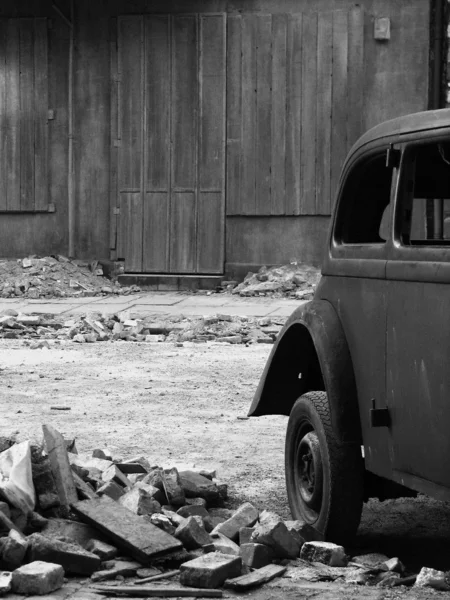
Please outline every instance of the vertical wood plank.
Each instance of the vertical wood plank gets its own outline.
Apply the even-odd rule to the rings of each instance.
[[[358,7],[354,7],[349,13],[348,38],[348,105],[350,109],[348,116],[347,127],[347,149],[349,150],[363,132],[363,110],[365,85],[364,78],[364,10]]]
[[[145,190],[150,191],[167,191],[169,183],[170,153],[169,143],[170,87],[170,58],[169,17],[152,15],[145,18],[145,58],[146,112],[147,136],[145,141],[146,147],[145,158],[146,162],[145,173]]]
[[[172,162],[173,166],[172,181],[175,189],[195,189],[197,176],[197,136],[198,72],[197,49],[196,43],[197,31],[196,18],[191,16],[173,16],[173,52],[172,83],[173,87],[172,100],[172,133],[173,153]]]
[[[241,138],[242,114],[242,62],[241,58],[242,50],[242,16],[228,16],[227,25],[227,80],[226,84],[227,92],[227,155],[226,159],[227,169],[227,198],[226,207],[228,215],[239,214],[241,210],[241,194],[242,176],[241,172],[242,158]]]
[[[34,19],[34,139],[34,174],[35,178],[34,193],[34,205],[37,210],[47,208],[49,203],[48,172],[48,122],[47,118],[48,108],[48,34],[47,19]]]
[[[196,258],[195,254],[196,244],[196,240],[193,234],[196,228],[196,211],[195,209],[196,201],[194,193],[182,193],[172,192],[171,223],[171,234],[170,272],[175,273],[193,273],[195,269]]]
[[[140,190],[141,186],[142,138],[143,123],[142,122],[143,108],[142,104],[141,73],[142,25],[142,18],[137,16],[120,17],[118,21],[119,29],[119,61],[121,88],[121,142],[119,156],[119,190]]]
[[[225,39],[224,18],[220,16],[200,16],[200,63],[201,81],[200,108],[200,145],[199,168],[199,187],[203,190],[223,190],[224,156],[224,115],[225,79],[224,75],[225,63]]]
[[[255,213],[261,215],[267,215],[271,213],[271,164],[272,132],[271,123],[272,105],[272,18],[269,14],[257,17],[256,40],[257,89],[256,96],[256,126],[255,141],[256,151],[255,155],[256,161],[256,184]]]
[[[7,168],[7,137],[8,133],[7,126],[6,93],[7,93],[6,80],[6,60],[7,38],[7,19],[0,19],[0,210],[7,210],[8,205],[7,200],[7,179],[8,175]]]
[[[316,208],[317,214],[329,215],[331,205],[330,201],[331,195],[330,180],[331,174],[330,170],[331,158],[331,118],[332,96],[332,33],[333,29],[332,12],[327,13],[319,13],[318,19],[317,68],[317,112],[316,147],[317,159]]]
[[[348,91],[348,19],[347,12],[343,11],[335,11],[333,14],[333,74],[332,109],[331,167],[331,193],[333,198],[336,193],[340,173],[347,151],[347,137]]]
[[[271,179],[271,208],[270,213],[274,215],[281,215],[285,213],[286,175],[286,110],[287,92],[286,88],[287,68],[287,14],[273,14],[272,19],[272,136]]]
[[[300,210],[301,214],[316,214],[316,209],[315,199],[316,191],[316,128],[317,108],[316,104],[317,98],[317,13],[303,14],[302,97],[302,120],[301,143],[301,203]]]
[[[302,115],[301,109],[302,75],[302,40],[303,30],[301,14],[289,16],[287,39],[287,74],[286,125],[286,183],[285,214],[300,214],[301,178],[300,166],[301,162],[301,137]]]
[[[151,193],[149,192],[144,195],[143,220],[143,272],[158,272],[163,273],[168,271],[168,245],[169,233],[168,214],[169,196],[168,192],[163,192]]]
[[[111,95],[110,102],[110,122],[111,142],[110,151],[111,155],[110,164],[110,178],[109,182],[110,202],[110,250],[117,250],[117,226],[118,216],[115,210],[119,208],[118,185],[118,151],[119,127],[118,123],[119,119],[119,96],[118,92],[119,82],[118,47],[118,26],[116,17],[110,20],[110,91]]]
[[[34,99],[32,91],[34,86],[34,24],[33,19],[20,19],[20,134],[20,210],[34,210],[34,205]]]
[[[197,265],[197,272],[202,273],[219,273],[223,272],[224,262],[224,234],[223,217],[224,213],[223,208],[223,196],[221,192],[200,192],[198,199],[198,237],[197,244],[198,248]]]
[[[256,137],[256,88],[257,84],[256,65],[256,45],[257,15],[245,14],[242,18],[242,130],[241,134],[242,144],[241,189],[241,214],[255,214],[256,210],[256,165],[255,161]]]
[[[127,272],[142,272],[142,266],[142,200],[140,192],[130,193],[120,193],[120,219],[118,231],[117,258],[121,258],[125,259],[125,268]]]

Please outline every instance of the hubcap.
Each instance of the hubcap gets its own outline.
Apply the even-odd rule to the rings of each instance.
[[[320,511],[322,499],[323,475],[322,462],[318,437],[314,431],[310,431],[303,436],[298,445],[297,456],[297,481],[300,494],[306,508],[315,513]]]

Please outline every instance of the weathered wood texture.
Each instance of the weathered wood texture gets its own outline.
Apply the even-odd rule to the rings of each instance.
[[[227,84],[227,159],[227,215],[297,215],[330,214],[332,194],[338,171],[351,144],[362,131],[361,111],[353,108],[361,108],[363,89],[363,50],[364,22],[362,9],[356,8],[349,11],[295,14],[247,14],[229,17]],[[346,75],[351,71],[351,86],[349,91]],[[348,101],[349,92],[352,102]]]
[[[110,498],[104,497],[100,499],[79,501],[73,504],[73,510],[82,520],[95,527],[108,536],[118,547],[122,548],[139,561],[145,564],[153,557],[175,550],[179,549],[183,546],[180,541],[153,525],[145,521]]]
[[[225,168],[225,15],[185,15],[173,16],[156,16],[118,17],[118,112],[119,117],[118,140],[118,189],[116,205],[119,210],[117,229],[117,258],[125,258],[126,269],[132,272],[213,273],[222,271],[224,260]]]
[[[2,137],[0,159],[0,211],[25,211],[46,210],[49,204],[48,149],[48,128],[47,124],[48,104],[48,38],[47,19],[37,18],[0,19],[0,131]]]

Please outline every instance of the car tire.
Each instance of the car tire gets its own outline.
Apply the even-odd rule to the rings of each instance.
[[[291,411],[287,428],[285,452],[285,470],[288,499],[293,518],[305,521],[309,526],[311,532],[310,539],[318,539],[344,544],[352,540],[356,533],[361,518],[364,490],[364,465],[360,445],[339,443],[333,431],[330,410],[326,392],[318,391],[305,393],[296,402]]]

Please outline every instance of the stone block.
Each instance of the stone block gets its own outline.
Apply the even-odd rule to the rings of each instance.
[[[313,542],[306,542],[302,547],[300,555],[300,559],[312,562],[317,562],[331,566],[338,567],[343,567],[347,566],[348,560],[343,547],[330,542]]]
[[[2,560],[6,568],[11,571],[17,568],[23,563],[28,546],[28,539],[18,531],[11,529],[7,537],[2,545]]]
[[[218,553],[209,553],[191,561],[187,562],[180,566],[180,582],[182,585],[201,588],[207,588],[211,589],[219,587],[223,584],[226,579],[237,577],[241,574],[241,559],[238,557],[229,556]]]
[[[7,571],[0,571],[0,596],[5,594],[11,590],[12,580],[12,573]]]
[[[106,482],[113,481],[118,484],[124,487],[131,487],[131,483],[128,479],[120,470],[117,466],[113,464],[113,465],[108,468],[102,472],[102,481]]]
[[[123,487],[114,481],[109,481],[101,486],[101,487],[97,489],[97,493],[100,497],[104,495],[108,496],[114,500],[118,501],[120,497],[124,495],[125,492]]]
[[[43,595],[48,594],[62,587],[64,580],[64,570],[61,565],[40,561],[34,561],[15,570],[12,574],[12,592],[24,595]]]
[[[175,535],[176,528],[173,524],[171,520],[168,516],[161,514],[155,513],[148,516],[144,517],[149,519],[149,522],[170,534],[171,535]]]
[[[116,547],[109,544],[99,540],[93,539],[87,544],[86,549],[87,551],[92,553],[99,557],[102,562],[113,559],[117,556],[118,550]]]
[[[246,543],[251,543],[251,537],[254,531],[254,527],[241,527],[239,531],[239,545],[248,544]]]
[[[146,490],[142,488],[135,487],[120,497],[118,502],[123,506],[132,512],[138,515],[148,515],[161,512],[161,505],[153,497],[148,494]]]
[[[184,523],[180,524],[175,531],[175,537],[181,541],[187,550],[199,548],[212,542],[210,535],[196,521],[195,517],[191,516],[186,519]]]
[[[239,534],[239,530],[243,527],[250,527],[255,524],[259,516],[259,512],[251,503],[247,502],[242,505],[234,512],[232,516],[223,523],[220,524],[213,529],[212,533],[220,533],[225,536],[234,541],[237,541]]]
[[[268,546],[256,543],[245,543],[240,546],[240,555],[243,563],[249,567],[255,569],[261,568],[271,563],[274,556],[272,549]]]
[[[65,572],[77,575],[90,575],[95,571],[99,569],[101,562],[100,558],[94,554],[85,550],[79,545],[48,538],[38,533],[29,536],[29,546],[28,559],[31,561],[43,561],[58,564],[63,567]]]
[[[133,489],[139,488],[145,491],[147,495],[155,500],[161,505],[166,503],[166,497],[164,492],[160,490],[156,487],[141,480],[133,484]]]
[[[388,569],[389,571],[398,573],[402,574],[403,573],[405,569],[403,563],[397,558],[399,557],[394,557],[384,562],[384,564]]]
[[[167,469],[162,472],[163,486],[165,494],[169,503],[175,506],[182,506],[185,501],[185,493],[182,487],[181,482],[180,476],[176,467],[171,469]]]
[[[257,524],[251,538],[252,542],[264,544],[272,548],[277,558],[288,558],[292,559],[298,557],[300,552],[300,545],[293,535],[290,534],[286,526],[277,515],[271,514],[264,518],[261,522]]]
[[[205,499],[207,503],[213,504],[219,502],[221,498],[216,484],[206,477],[194,471],[187,470],[180,472],[180,476],[181,486],[186,497],[200,497]]]
[[[438,590],[445,591],[449,591],[450,587],[446,579],[446,573],[432,568],[423,567],[418,575],[415,583],[415,587],[429,587]]]
[[[200,516],[202,519],[204,528],[209,532],[213,531],[214,526],[213,522],[208,512],[204,506],[198,505],[187,505],[180,508],[176,513],[180,515],[185,518],[192,516]]]
[[[214,546],[214,550],[223,554],[227,554],[235,556],[240,556],[240,549],[239,545],[234,542],[227,537],[219,533],[212,537],[212,542]]]

